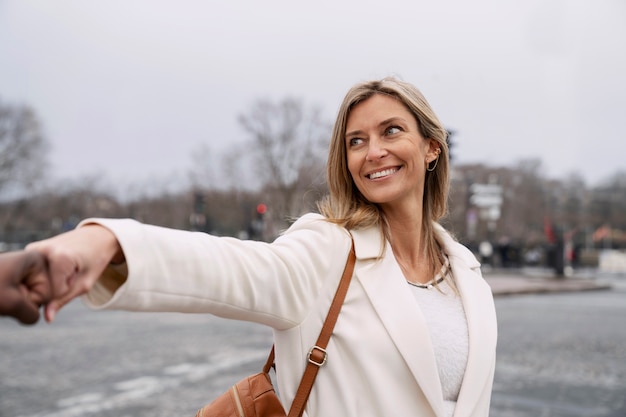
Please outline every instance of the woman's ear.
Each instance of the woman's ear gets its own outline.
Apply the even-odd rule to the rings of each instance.
[[[429,163],[437,159],[441,153],[441,148],[439,142],[433,139],[427,139],[429,148],[427,153],[426,156],[426,161]]]

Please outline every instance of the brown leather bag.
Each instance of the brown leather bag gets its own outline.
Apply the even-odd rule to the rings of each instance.
[[[285,412],[274,390],[270,377],[269,372],[273,362],[274,353],[273,347],[262,372],[244,378],[208,405],[199,410],[195,417],[215,417],[246,416],[286,417]]]
[[[212,402],[202,408],[197,413],[195,417],[301,417],[319,368],[325,364],[327,360],[326,348],[349,286],[355,264],[354,241],[338,288],[315,346],[311,348],[307,357],[307,365],[288,415],[282,406],[272,384],[269,373],[271,368],[274,364],[274,346],[271,350],[262,372],[244,378]]]

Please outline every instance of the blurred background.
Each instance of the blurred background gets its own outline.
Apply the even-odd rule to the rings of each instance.
[[[324,168],[330,131],[342,97],[355,82],[393,75],[420,87],[449,132],[452,163],[450,210],[444,225],[478,255],[487,279],[571,282],[610,280],[603,291],[496,297],[500,341],[491,413],[495,417],[625,416],[626,410],[626,335],[623,324],[626,307],[626,128],[626,4],[623,0],[425,1],[320,0],[306,3],[285,0],[169,1],[0,0],[0,251],[19,249],[29,242],[69,230],[85,217],[128,217],[163,226],[269,241],[289,225],[289,219],[315,209],[315,202],[326,193]],[[30,329],[0,318],[0,417],[153,416],[188,415],[243,376],[258,369],[272,341],[267,329],[212,317],[118,312],[92,313],[78,302],[68,306],[51,327],[41,323]]]
[[[0,249],[6,250],[72,228],[79,219],[89,216],[129,217],[167,226],[271,241],[287,225],[286,219],[316,208],[314,202],[325,192],[324,161],[335,112],[348,87],[359,81],[393,75],[416,84],[424,93],[450,132],[453,173],[450,214],[445,224],[489,266],[547,265],[565,274],[570,266],[600,266],[603,250],[622,249],[626,244],[626,145],[623,122],[626,105],[626,5],[622,0],[498,2],[494,0],[426,2],[321,1],[305,5],[293,2],[109,1],[105,2],[0,0]]]

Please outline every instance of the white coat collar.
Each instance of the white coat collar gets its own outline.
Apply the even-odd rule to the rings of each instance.
[[[429,331],[425,318],[410,291],[406,291],[406,284],[390,245],[377,227],[350,231],[354,239],[357,260],[355,275],[362,285],[380,319],[437,416],[443,416],[443,396]],[[489,287],[480,275],[480,264],[469,250],[454,240],[438,223],[435,229],[444,244],[467,317],[469,336],[469,357],[455,412],[454,417],[470,417],[476,406],[476,402],[492,374],[491,361],[495,351],[496,327],[492,295]],[[381,254],[388,255],[381,258]]]
[[[457,288],[462,300],[468,324],[469,336],[469,355],[465,373],[455,410],[454,417],[471,417],[476,407],[476,400],[480,398],[485,386],[492,386],[489,380],[493,375],[493,367],[495,363],[495,352],[497,341],[497,324],[492,291],[480,272],[480,264],[470,250],[456,242],[441,226],[437,224],[437,231],[444,244],[445,249],[449,257]]]

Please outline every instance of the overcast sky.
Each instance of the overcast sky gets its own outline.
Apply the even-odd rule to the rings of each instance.
[[[495,166],[510,165],[523,158],[541,158],[547,177],[563,178],[575,171],[593,184],[626,167],[626,8],[625,0],[468,0],[420,1],[318,0],[311,2],[265,0],[199,1],[111,0],[0,0],[0,99],[30,105],[37,111],[51,145],[54,177],[75,179],[94,174],[118,181],[184,178],[192,163],[192,153],[205,143],[216,155],[246,137],[235,119],[257,99],[293,96],[321,106],[330,122],[348,88],[356,82],[393,74],[420,87],[446,126],[456,131],[458,163],[480,162]]]

